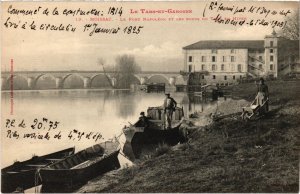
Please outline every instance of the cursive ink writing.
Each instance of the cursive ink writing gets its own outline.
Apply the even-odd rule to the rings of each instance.
[[[211,17],[212,21],[219,24],[225,24],[229,25],[240,26],[246,25],[251,26],[259,25],[264,26],[271,26],[272,28],[277,27],[284,28],[287,22],[283,19],[287,16],[292,13],[289,9],[280,11],[273,9],[271,9],[266,6],[253,6],[255,5],[247,6],[239,6],[235,5],[231,2],[229,3],[225,2],[219,3],[221,2],[210,2],[204,7],[203,12],[203,16],[205,16],[209,10],[210,14],[214,14],[217,16]],[[247,13],[247,18],[239,19],[241,21],[236,21],[234,15],[236,14]],[[278,20],[270,19],[270,15],[274,16],[277,15],[283,16],[282,20]],[[226,16],[221,15],[226,12]],[[257,19],[257,16],[263,17]],[[231,17],[227,14],[232,14]],[[255,15],[255,20],[254,18]]]

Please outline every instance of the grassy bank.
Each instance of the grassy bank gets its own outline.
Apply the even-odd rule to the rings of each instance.
[[[191,134],[189,144],[184,144],[169,148],[164,146],[149,159],[141,161],[132,167],[109,173],[93,180],[79,190],[79,192],[299,192],[299,154],[300,144],[299,140],[300,112],[300,82],[288,82],[274,81],[268,82],[270,93],[270,111],[268,115],[256,121],[243,121],[237,116],[228,117],[215,122],[205,127],[200,127]],[[256,88],[253,83],[237,85],[233,87],[233,97],[249,100],[253,100]]]

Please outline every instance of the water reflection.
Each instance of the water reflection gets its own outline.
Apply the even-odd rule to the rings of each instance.
[[[23,119],[29,123],[36,118],[40,119],[45,117],[51,120],[55,120],[60,122],[59,129],[62,133],[63,139],[59,141],[51,139],[48,141],[41,141],[29,139],[23,139],[15,140],[6,138],[5,122],[1,123],[2,130],[2,166],[10,165],[16,159],[21,161],[30,158],[33,154],[42,155],[72,146],[76,146],[77,151],[92,145],[98,142],[92,140],[82,139],[78,141],[69,140],[67,137],[70,131],[74,129],[88,133],[90,132],[99,133],[103,135],[102,141],[113,137],[120,134],[124,125],[128,125],[128,122],[135,123],[141,111],[146,111],[148,107],[161,106],[165,97],[163,93],[153,93],[133,92],[125,90],[79,90],[54,90],[32,91],[16,91],[14,95],[14,115],[10,115],[10,92],[2,92],[1,107],[1,117],[2,121],[13,118],[19,121]],[[202,112],[215,106],[216,102],[190,94],[184,93],[171,93],[172,97],[178,102],[178,106],[184,107],[185,116],[196,111]],[[121,142],[125,142],[125,137],[121,137]],[[23,130],[33,132],[31,128]]]
[[[207,97],[193,94],[194,93],[188,93],[187,96],[188,96],[189,112],[196,112],[194,111],[203,112],[204,110],[205,103],[206,104],[210,103],[214,104],[215,102],[211,99]],[[197,107],[194,105],[200,105],[200,107],[195,108]]]

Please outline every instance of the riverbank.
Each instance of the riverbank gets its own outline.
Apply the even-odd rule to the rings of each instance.
[[[246,122],[241,120],[237,111],[231,111],[229,116],[202,127],[195,127],[188,144],[183,144],[172,147],[162,146],[149,158],[141,160],[134,166],[111,172],[90,181],[76,192],[193,192],[299,192],[299,152],[300,146],[299,142],[300,110],[300,82],[290,82],[275,81],[268,82],[270,93],[270,113],[259,120]],[[253,83],[232,86],[232,96],[239,100],[240,104],[231,101],[229,105],[220,105],[217,114],[229,114],[226,110],[240,110],[236,106],[241,106],[254,99],[256,87]],[[192,121],[197,124],[197,118]]]

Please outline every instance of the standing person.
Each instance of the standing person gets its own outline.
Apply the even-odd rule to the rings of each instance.
[[[166,129],[170,129],[171,128],[171,124],[173,112],[174,112],[177,105],[177,103],[172,97],[171,98],[169,93],[167,93],[164,102],[163,106],[164,110],[165,118]]]
[[[262,106],[265,102],[266,104],[265,109],[266,113],[269,109],[268,105],[269,95],[268,86],[264,83],[264,79],[262,78],[260,78],[257,88],[256,104]]]

